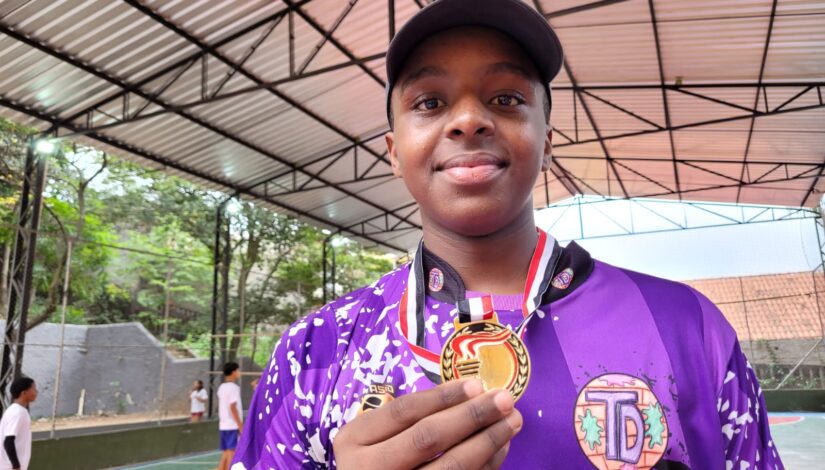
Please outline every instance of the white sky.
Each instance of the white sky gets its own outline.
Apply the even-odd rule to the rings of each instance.
[[[670,231],[633,235],[611,236],[576,241],[598,259],[617,266],[674,280],[683,280],[793,272],[812,271],[820,262],[814,219],[806,219]],[[536,212],[537,224],[562,241],[581,237],[576,207],[572,207],[560,218],[561,209],[548,209]],[[602,209],[602,213],[589,208],[583,212],[585,234],[605,234],[621,232],[616,223],[629,227],[629,217],[620,210]],[[694,218],[690,225],[709,225],[725,219],[706,214],[706,220],[698,221],[691,213],[696,209],[688,205],[687,214],[683,204],[667,203],[655,209],[672,220],[682,222]],[[633,212],[635,227],[645,226],[653,230],[674,227],[671,223],[643,208]],[[718,206],[721,212],[741,209]],[[605,212],[612,220],[607,219]]]

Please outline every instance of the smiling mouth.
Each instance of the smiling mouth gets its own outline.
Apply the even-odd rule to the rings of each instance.
[[[508,166],[508,163],[503,159],[490,154],[472,154],[468,155],[461,155],[452,157],[435,167],[435,171],[442,171],[457,168],[472,168],[484,166],[488,166],[500,168],[504,168]]]
[[[452,157],[435,167],[435,171],[444,175],[451,179],[453,183],[461,185],[474,185],[489,182],[501,173],[509,164],[506,160],[490,154],[472,154]]]

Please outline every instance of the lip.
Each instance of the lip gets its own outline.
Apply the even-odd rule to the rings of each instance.
[[[473,154],[465,154],[452,156],[436,166],[434,171],[445,176],[455,184],[465,186],[484,184],[489,182],[501,174],[508,165],[506,160],[495,155],[487,153],[475,153]]]

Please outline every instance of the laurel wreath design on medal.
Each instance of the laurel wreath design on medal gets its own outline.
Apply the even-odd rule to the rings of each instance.
[[[530,375],[530,358],[526,347],[515,332],[497,323],[485,321],[460,324],[446,342],[442,351],[440,360],[442,381],[448,381],[471,377],[481,378],[486,389],[496,387],[507,388],[516,401],[522,396],[528,384]],[[482,348],[498,348],[492,358],[486,362],[483,357]],[[487,379],[492,378],[493,383],[489,385]],[[461,349],[457,352],[456,345]],[[502,352],[503,347],[506,351]]]

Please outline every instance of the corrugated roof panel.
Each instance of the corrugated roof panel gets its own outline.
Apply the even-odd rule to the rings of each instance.
[[[778,16],[775,20],[768,54],[766,62],[765,75],[765,80],[784,80],[791,75],[795,80],[810,79],[821,79],[825,74],[825,31],[822,18],[825,13],[825,7],[821,7],[816,16]]]
[[[694,0],[687,2],[676,0],[656,0],[655,4],[657,19],[665,23],[674,23],[679,22],[694,23],[698,20],[705,20],[723,18],[733,18],[762,16],[766,17],[770,15],[772,0]]]
[[[594,121],[602,136],[608,136],[630,132],[637,131],[656,129],[657,127],[655,122],[649,122],[637,114],[630,110],[621,106],[616,106],[610,100],[598,99],[593,96],[602,97],[594,94],[594,96],[584,95],[583,100],[594,117]],[[658,98],[660,108],[661,106],[661,97]]]
[[[149,1],[145,2],[148,7],[167,18],[196,37],[207,42],[212,42],[243,28],[263,18],[274,14],[285,9],[284,3],[267,0],[246,0],[242,2],[231,0],[216,1],[212,0],[178,0],[164,1]]]
[[[633,136],[666,124],[649,3],[637,0],[598,5],[589,0],[541,1],[544,13],[567,12],[552,19],[565,48],[567,60],[586,98],[575,98],[565,71],[555,80],[552,119],[558,175],[571,175],[558,182],[551,173],[550,199],[565,197],[569,190],[623,196],[593,127],[598,127],[619,176],[631,196],[674,187],[670,137],[665,130]],[[124,105],[119,87],[68,63],[75,59],[128,85],[140,83],[140,91],[174,105],[196,102],[202,96],[201,48],[126,2],[30,0],[0,3],[1,24],[27,35],[63,61],[14,38],[14,34],[0,36],[0,97],[47,114],[49,119],[65,119],[81,112],[71,125],[86,125],[84,110],[93,109],[92,125],[112,124],[122,117]],[[386,128],[383,88],[357,65],[279,85],[284,100],[263,89],[184,110],[217,133],[172,112],[99,131],[115,138],[138,154],[143,150],[234,187],[249,186],[289,170],[291,162],[299,165],[352,147],[354,137],[370,139],[359,152],[359,171],[363,171],[386,151],[382,136]],[[654,3],[666,84],[689,86],[667,92],[671,123],[682,128],[673,133],[681,186],[688,199],[736,200],[729,188],[705,189],[742,172],[740,166],[720,162],[743,160],[771,10],[771,0],[698,0],[694,2],[658,0]],[[259,44],[286,2],[252,1],[163,0],[141,4],[208,45],[240,31],[249,31],[217,49],[219,54],[234,62],[246,61],[221,92],[253,86],[255,77],[266,82],[289,77],[289,21],[285,19]],[[821,165],[825,116],[817,87],[770,87],[758,94],[757,110],[779,115],[756,118],[747,158],[749,162],[797,162]],[[778,6],[765,68],[765,82],[808,81],[821,86],[825,77],[825,57],[820,46],[825,39],[825,3],[818,1],[783,1]],[[359,196],[349,197],[332,187],[282,196],[297,211],[316,211],[331,224],[380,216],[383,210],[411,202],[401,181],[375,179],[344,185]],[[294,15],[294,66],[299,69],[315,53],[307,72],[350,60],[307,21],[330,29],[349,4],[335,0],[312,0]],[[334,33],[334,40],[357,57],[383,52],[389,38],[386,1],[359,0]],[[792,176],[795,167],[780,166],[788,180],[741,190],[740,201],[760,202],[798,199],[810,205],[817,201],[823,184]],[[210,55],[206,62],[209,95],[231,74],[233,67]],[[324,171],[324,179],[333,183],[353,180],[353,156],[349,154]],[[162,108],[130,92],[128,112],[154,113]],[[418,9],[416,2],[396,2],[396,29]],[[5,108],[2,115],[43,129],[49,124]],[[373,73],[383,80],[383,58],[364,64]],[[771,165],[748,165],[746,175],[774,171]],[[388,164],[379,162],[366,177],[389,173]],[[537,206],[548,203],[541,180],[536,188]],[[374,235],[373,239],[414,240],[418,236]],[[696,125],[710,120],[731,118],[732,122]],[[319,171],[326,163],[321,161],[306,171]],[[373,201],[374,205],[355,201],[358,197]],[[257,193],[277,186],[253,188]],[[165,86],[188,65],[172,85]],[[125,152],[99,144],[114,153]]]
[[[652,133],[628,137],[606,140],[605,144],[612,157],[651,158],[671,158],[670,138],[665,130]]]
[[[748,110],[753,108],[756,96],[756,88],[742,88],[738,89],[730,89],[726,91],[717,89],[710,90],[700,89],[689,89],[684,93],[679,91],[667,90],[667,96],[670,113],[671,125],[676,126],[689,125],[689,124],[729,118],[739,116],[747,116],[753,113]],[[713,94],[719,96],[721,100],[730,104],[723,104],[695,96],[695,94],[706,96]],[[745,105],[736,104],[746,102],[751,101]]]
[[[285,85],[280,88],[303,102],[308,107],[328,120],[334,122],[351,136],[362,135],[385,125],[386,121],[384,90],[375,82],[365,77],[361,71],[353,68],[340,71],[338,79],[332,80],[324,75]]]
[[[739,19],[728,19],[661,23],[659,27],[665,78],[666,83],[675,83],[678,79],[688,83],[700,83],[710,81],[755,81],[758,77],[769,20],[768,16]]]
[[[650,22],[648,2],[644,0],[633,0],[604,5],[602,7],[584,10],[562,16],[552,16],[570,7],[579,7],[593,3],[588,1],[560,2],[553,0],[543,0],[541,4],[545,14],[551,15],[550,24],[557,29],[561,29],[594,26],[641,24]]]
[[[658,64],[651,25],[647,24],[592,26],[567,29],[560,29],[557,33],[564,47],[567,62],[579,84],[604,83],[657,83],[659,77]]]
[[[748,129],[750,125],[749,120],[745,119],[711,126],[702,126],[673,132],[674,143],[678,157],[686,159],[742,161],[746,145]]]

